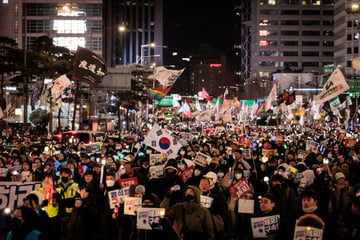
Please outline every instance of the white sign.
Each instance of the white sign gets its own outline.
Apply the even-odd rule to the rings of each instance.
[[[155,166],[151,166],[149,169],[150,177],[150,179],[154,178],[163,177],[164,175],[164,169],[165,165],[159,165]]]
[[[195,164],[205,167],[210,164],[211,160],[211,157],[203,153],[199,152],[198,152],[196,157],[195,160]]]
[[[165,213],[165,208],[147,208],[139,207],[137,210],[137,229],[152,230],[160,229],[160,219],[164,217]]]
[[[299,226],[295,226],[294,240],[322,240],[323,232],[323,230],[311,227]]]
[[[157,165],[162,163],[162,159],[161,154],[150,154],[150,158],[149,156],[150,161],[149,162],[150,166],[152,166]]]
[[[120,207],[118,206],[122,203],[124,203],[124,198],[129,195],[129,188],[125,188],[121,189],[115,190],[108,192],[109,203],[110,205],[110,209],[114,209],[116,207]]]
[[[142,198],[130,197],[125,197],[124,202],[124,215],[136,215],[137,208],[142,206]]]
[[[251,218],[251,225],[254,239],[255,238],[266,238],[268,233],[271,231],[278,230],[279,228],[280,219],[280,215],[275,215],[266,217]]]
[[[202,195],[200,195],[200,201],[201,205],[205,207],[206,208],[210,208],[212,204],[213,200],[213,198],[211,197],[206,196]]]

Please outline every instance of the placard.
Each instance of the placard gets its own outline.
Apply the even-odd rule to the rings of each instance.
[[[137,229],[150,230],[157,230],[161,229],[160,220],[164,217],[165,213],[165,208],[149,208],[139,207],[137,210]]]
[[[125,197],[129,195],[129,188],[122,188],[124,189],[119,189],[108,192],[108,197],[109,201],[110,209],[114,209],[117,205],[117,208],[121,203],[125,203],[124,202]]]
[[[181,138],[187,140],[185,141],[190,141],[191,139],[191,134],[188,132],[181,132],[180,134]]]
[[[149,159],[149,164],[150,166],[154,166],[157,165],[162,164],[162,159],[161,154],[150,154]]]
[[[142,198],[130,197],[126,196],[124,199],[124,215],[134,215],[135,217],[137,209],[142,206]]]
[[[294,238],[292,239],[297,240],[322,240],[323,232],[323,230],[311,227],[299,226],[295,226]]]
[[[118,183],[120,184],[121,188],[129,188],[131,185],[139,183],[138,182],[138,181],[137,177],[132,177],[134,178],[118,179]]]
[[[318,147],[319,147],[319,143],[309,140],[307,140],[306,143],[306,151],[310,151],[316,153],[317,153]]]
[[[251,189],[246,180],[243,178],[238,181],[229,188],[229,192],[232,197],[236,199],[241,198],[239,197],[245,193],[249,192]]]
[[[192,177],[194,169],[195,166],[193,165],[183,171],[180,175],[180,179],[185,183],[188,179]]]
[[[156,166],[151,166],[149,169],[150,179],[155,178],[163,177],[164,175],[164,169],[165,165],[158,165]]]
[[[211,160],[211,157],[203,153],[199,152],[198,152],[196,157],[195,158],[195,164],[205,167],[210,164]]]
[[[274,231],[279,229],[280,217],[280,215],[275,215],[266,217],[251,218],[251,225],[254,239],[255,238],[266,238],[268,233],[271,231]]]
[[[251,149],[243,149],[243,157],[246,159],[251,159]]]
[[[201,205],[205,207],[206,208],[210,208],[213,202],[213,198],[211,197],[206,196],[202,195],[200,195],[200,201]]]

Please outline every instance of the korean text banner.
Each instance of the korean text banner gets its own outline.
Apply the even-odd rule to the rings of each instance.
[[[79,47],[77,51],[76,57],[74,65],[73,80],[84,81],[88,83],[92,86],[97,82],[101,80],[106,74],[107,70],[106,69],[106,65],[104,60],[93,52],[87,49]]]

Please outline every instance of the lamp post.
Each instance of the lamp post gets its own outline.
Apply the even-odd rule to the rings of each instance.
[[[140,55],[141,53],[140,58],[138,62],[140,62],[140,64],[142,64],[144,59],[144,48],[152,48],[156,47],[156,44],[154,43],[150,43],[148,44],[142,44],[141,46],[140,53]],[[147,56],[149,56],[148,54]]]

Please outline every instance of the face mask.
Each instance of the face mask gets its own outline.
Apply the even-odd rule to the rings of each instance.
[[[114,180],[106,180],[106,184],[109,188],[110,187],[114,186],[115,182]]]
[[[191,195],[185,195],[184,197],[184,201],[187,202],[192,202],[190,201],[195,200],[195,196]]]
[[[180,151],[180,155],[185,155],[185,151]]]
[[[242,174],[241,173],[237,173],[236,175],[235,173],[235,178],[238,180],[242,178]]]
[[[64,183],[67,183],[69,179],[68,177],[61,177],[61,181]]]
[[[194,175],[197,176],[199,176],[201,173],[201,171],[197,169],[194,170]]]
[[[69,170],[71,171],[72,175],[74,175],[74,169]]]
[[[222,172],[218,172],[217,175],[220,179],[221,178],[224,176],[224,173]]]
[[[150,166],[148,165],[142,165],[143,168],[146,169]]]

